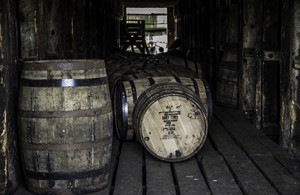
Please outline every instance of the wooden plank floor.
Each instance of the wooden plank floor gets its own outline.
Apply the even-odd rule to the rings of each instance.
[[[131,142],[125,142],[121,143],[117,141],[114,142],[111,176],[109,187],[92,195],[123,195],[145,194],[149,195],[168,194],[180,195],[207,194],[264,194],[300,194],[300,162],[287,152],[282,149],[262,133],[254,128],[254,126],[244,119],[239,111],[216,107],[214,111],[215,115],[209,133],[207,141],[203,147],[196,156],[184,162],[176,163],[167,163],[156,159],[143,149],[139,143]],[[15,194],[20,195],[30,194],[21,186]]]

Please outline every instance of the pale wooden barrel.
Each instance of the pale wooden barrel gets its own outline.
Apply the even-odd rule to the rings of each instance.
[[[115,121],[115,127],[117,135],[120,140],[135,140],[136,136],[133,127],[133,111],[135,104],[139,98],[142,93],[146,91],[155,84],[164,83],[180,83],[186,87],[192,90],[199,96],[205,110],[205,113],[209,121],[211,121],[212,113],[212,100],[208,86],[201,79],[185,77],[177,77],[170,76],[166,77],[151,77],[142,79],[138,79],[126,81],[121,81],[117,82],[114,88],[113,95],[113,102]]]
[[[181,84],[177,83],[163,83],[153,85],[146,91],[142,93],[133,110],[133,125],[138,139],[148,152],[159,159],[170,162],[176,162],[185,160],[191,157],[199,151],[206,139],[208,128],[207,115],[199,97],[192,90]]]
[[[111,158],[112,136],[112,111],[109,90],[104,61],[100,60],[59,60],[57,61],[47,61],[25,62],[23,67],[20,85],[19,102],[19,128],[21,153],[25,178],[28,189],[32,192],[37,193],[69,194],[74,193],[87,193],[99,190],[105,187],[108,183],[110,158]]]

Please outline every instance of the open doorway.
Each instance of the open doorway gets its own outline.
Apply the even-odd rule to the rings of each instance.
[[[154,55],[167,51],[168,39],[168,8],[154,8],[149,7],[147,8],[143,8],[127,7],[126,10],[126,24],[124,21],[125,27],[123,33],[125,33],[123,43],[123,49],[129,51],[141,53],[148,53]]]

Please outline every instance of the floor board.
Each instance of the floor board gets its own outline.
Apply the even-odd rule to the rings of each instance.
[[[121,143],[115,139],[112,153],[111,172],[109,186],[101,191],[92,195],[104,195],[135,194],[147,195],[166,194],[182,195],[205,194],[269,194],[300,194],[300,163],[290,154],[258,130],[248,121],[243,118],[240,111],[216,107],[214,117],[205,143],[201,149],[195,156],[188,160],[177,163],[171,163],[163,162],[155,158],[142,148],[141,144],[137,142],[125,142]],[[22,184],[15,195],[30,194]]]

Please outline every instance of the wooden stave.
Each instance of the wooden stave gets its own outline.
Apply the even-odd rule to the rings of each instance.
[[[156,84],[159,79],[161,81],[158,83],[179,83],[185,80],[185,86],[188,87],[196,92],[197,90],[194,88],[198,88],[203,85],[205,88],[205,92],[204,96],[202,95],[204,91],[202,90],[198,90],[198,95],[205,106],[205,110],[206,110],[209,123],[211,122],[212,116],[212,100],[208,90],[208,88],[202,80],[198,79],[183,77],[150,77],[146,79],[142,79],[126,81],[119,80],[114,89],[114,96],[113,94],[114,100],[113,107],[117,107],[122,108],[122,112],[118,112],[114,108],[115,124],[115,128],[117,136],[120,140],[133,141],[137,138],[136,137],[133,127],[132,121],[133,117],[132,115],[135,104],[141,94],[150,88],[152,85]],[[133,86],[134,82],[144,81],[148,81],[148,83],[144,85],[137,89],[137,88]],[[117,94],[122,94],[125,96],[121,100],[121,106],[116,106],[116,102],[121,98],[115,98]],[[135,91],[135,95],[132,92],[131,95],[127,93],[129,91]],[[133,99],[137,99],[134,101],[128,101],[128,98]],[[127,88],[131,86],[131,89]],[[122,121],[119,121],[121,117]],[[137,97],[133,97],[133,95]]]
[[[104,169],[102,175],[98,176],[98,183],[94,182],[94,186],[99,186],[104,187],[108,180],[110,155],[112,139],[112,121],[112,113],[109,93],[107,83],[107,78],[103,78],[104,82],[96,83],[92,90],[89,91],[89,86],[65,86],[64,89],[71,88],[80,88],[89,92],[92,93],[93,90],[102,90],[105,94],[105,103],[96,100],[92,107],[95,106],[90,113],[91,117],[85,117],[86,110],[80,110],[83,112],[78,112],[78,110],[73,110],[67,109],[67,111],[59,110],[58,112],[64,117],[63,120],[70,121],[76,121],[81,118],[87,118],[94,122],[97,126],[95,128],[96,133],[100,138],[93,141],[95,143],[86,143],[86,140],[76,140],[78,141],[77,145],[90,145],[87,147],[94,147],[90,149],[85,148],[87,154],[92,150],[96,151],[99,160],[101,157],[105,158],[102,165],[99,161],[99,167]],[[86,80],[81,77],[85,77],[88,80],[106,76],[104,63],[100,60],[60,60],[56,61],[25,62],[23,66],[24,68],[22,72],[22,79],[27,79],[28,81],[33,74],[28,74],[28,71],[36,71],[42,74],[39,79],[44,78],[48,81],[54,78],[54,80],[58,80],[59,75],[54,73],[50,79],[42,72],[52,73],[61,71],[68,74],[60,74],[63,77],[71,74],[72,79],[77,80],[75,79]],[[35,149],[35,147],[45,150],[45,145],[53,146],[52,143],[48,144],[42,143],[25,143],[23,132],[24,120],[34,123],[34,124],[39,123],[44,124],[39,122],[47,117],[50,117],[56,125],[59,118],[51,118],[52,114],[54,110],[44,110],[41,108],[32,111],[37,113],[32,116],[31,110],[28,112],[22,103],[26,97],[20,95],[20,100],[19,107],[20,113],[27,113],[23,116],[19,115],[20,132],[21,148],[23,156],[22,157],[24,167],[28,167],[24,154],[29,151],[37,153],[41,151]],[[84,191],[91,192],[101,190],[88,184],[89,179],[89,175],[94,177],[92,172],[87,175],[87,179],[82,179],[78,182],[89,186],[70,187],[66,186],[63,188],[67,191]],[[39,192],[39,187],[35,186],[30,186],[29,183],[30,177],[26,177],[26,182],[29,189],[34,189],[33,192]],[[55,63],[68,63],[67,69],[59,70],[60,66]],[[78,74],[77,70],[81,71],[85,63],[88,68],[83,68],[86,73],[84,76]],[[28,86],[23,86],[21,82],[20,91],[28,90]],[[107,125],[106,129],[99,125],[102,121]],[[63,189],[48,189],[49,192],[52,191],[58,192]],[[70,172],[65,171],[65,175],[74,173],[74,169]],[[56,144],[55,148],[59,148],[64,144]],[[104,134],[100,132],[101,128],[105,130]],[[24,169],[24,173],[31,171],[31,170]],[[102,117],[104,117],[103,121],[98,120]],[[92,122],[86,122],[85,125],[88,125]],[[33,91],[39,89],[35,86]],[[33,81],[37,82],[33,75]],[[93,66],[92,70],[87,69]],[[47,185],[43,191],[47,190]],[[72,62],[74,66],[72,71]],[[60,87],[51,87],[55,89]],[[23,146],[27,146],[25,150]],[[97,158],[97,156],[93,156],[93,158]],[[95,71],[95,74],[90,72]],[[39,114],[43,114],[40,117]],[[28,145],[32,146],[28,148]],[[100,113],[105,111],[105,113]]]
[[[159,83],[161,84],[156,84],[152,86],[149,90],[142,93],[135,107],[134,106],[133,114],[134,122],[133,127],[134,125],[134,131],[136,132],[136,136],[138,140],[151,155],[163,161],[170,162],[179,162],[184,161],[192,157],[193,156],[200,150],[204,143],[207,137],[208,131],[208,121],[202,104],[199,98],[193,91],[178,83]],[[141,118],[144,116],[145,112],[151,103],[150,97],[153,96],[155,101],[155,97],[156,98],[166,97],[170,95],[165,89],[167,87],[166,86],[171,89],[172,93],[177,93],[189,98],[193,99],[195,101],[202,112],[202,116],[204,119],[204,127],[205,125],[204,132],[204,136],[201,143],[199,144],[195,150],[185,157],[181,158],[173,159],[166,158],[161,156],[159,156],[147,146],[141,138],[140,125]],[[178,91],[175,92],[176,87]],[[164,90],[163,90],[159,88],[163,88]],[[148,102],[150,104],[147,104],[147,100]]]

